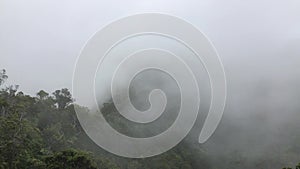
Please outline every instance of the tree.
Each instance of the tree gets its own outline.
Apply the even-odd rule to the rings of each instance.
[[[48,93],[43,90],[41,90],[37,93],[38,99],[43,100],[44,100],[50,95]]]
[[[181,143],[171,150],[161,155],[145,159],[130,159],[118,157],[110,154],[96,145],[87,135],[83,130],[77,118],[71,94],[68,89],[57,90],[50,95],[45,91],[41,90],[34,96],[29,96],[18,90],[18,86],[10,86],[0,90],[0,168],[19,169],[27,168],[34,169],[54,169],[58,168],[77,169],[92,169],[96,168],[105,169],[188,169],[196,168],[199,169],[203,168],[208,169],[210,168],[200,148],[196,146],[191,147]],[[119,114],[113,103],[107,103],[102,107],[102,112],[108,122],[116,129],[126,134],[131,135],[135,133],[145,134],[144,130],[141,130],[139,126],[133,126]],[[4,70],[0,74],[0,83],[2,84],[7,77]],[[87,150],[97,154],[97,157],[86,151]],[[89,112],[88,108],[81,107],[77,106]]]
[[[47,169],[63,169],[61,168],[68,169],[95,169],[97,168],[95,160],[93,159],[91,155],[85,152],[73,149],[68,149],[70,150],[66,150],[59,152],[55,153],[52,155],[45,158],[45,162],[47,166]]]
[[[1,69],[3,70],[0,70],[0,87],[8,77],[6,74],[6,70],[5,69]]]
[[[65,89],[57,90],[54,92],[53,91],[54,99],[55,103],[57,103],[58,109],[63,109],[71,103],[73,102],[73,100],[71,94],[68,89],[64,88]]]
[[[0,116],[0,161],[3,167],[12,169],[17,168],[27,168],[34,159],[38,159],[39,153],[41,149],[42,145],[42,139],[40,135],[40,131],[35,127],[21,115],[17,113],[11,113],[6,116]]]
[[[102,169],[118,169],[118,167],[107,159],[98,157],[94,159],[91,154],[81,150],[75,150],[74,144],[82,130],[79,123],[74,109],[72,104],[73,100],[70,92],[66,89],[56,90],[51,97],[45,90],[39,91],[35,97],[25,95],[22,91],[18,91],[18,85],[6,87],[0,90],[0,169],[4,168],[15,169],[42,169],[65,168],[81,168],[92,169],[98,167]],[[0,72],[0,86],[7,78],[5,69]]]

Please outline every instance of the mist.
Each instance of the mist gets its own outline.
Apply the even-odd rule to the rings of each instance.
[[[214,168],[220,168],[224,165],[237,168],[280,168],[284,166],[293,166],[300,161],[300,150],[299,146],[300,130],[300,88],[300,1],[295,0],[279,1],[264,0],[244,1],[233,0],[225,1],[191,1],[187,2],[182,0],[172,1],[118,1],[114,0],[109,2],[99,1],[22,1],[1,0],[0,5],[0,69],[4,68],[8,71],[9,78],[6,84],[19,84],[21,90],[34,97],[39,90],[53,91],[63,87],[72,89],[72,78],[76,60],[83,46],[92,35],[106,25],[113,21],[122,17],[138,13],[151,12],[165,13],[177,16],[184,19],[200,29],[211,41],[217,50],[224,67],[227,81],[227,99],[223,119],[212,137],[205,143],[199,146],[204,148]],[[138,110],[145,110],[149,108],[148,95],[152,89],[160,88],[168,95],[168,103],[164,116],[155,123],[149,125],[154,128],[149,135],[154,135],[167,128],[175,118],[180,100],[178,88],[170,78],[158,72],[144,72],[134,80],[130,90],[132,103]],[[196,142],[209,108],[210,98],[209,80],[204,67],[193,67],[198,70],[201,98],[200,114],[192,131],[188,137],[191,145]],[[100,110],[105,102],[111,102],[110,89],[107,79],[112,72],[108,69],[98,77],[97,88]],[[167,46],[162,40],[157,44],[175,50],[186,56],[185,50],[171,45]],[[139,41],[134,41],[128,45],[134,48],[139,48]],[[129,47],[125,46],[116,54],[121,54]],[[112,58],[107,66],[116,64]],[[152,45],[156,42],[152,39],[148,44]],[[144,136],[142,131],[139,136]],[[145,130],[150,126],[144,126]]]

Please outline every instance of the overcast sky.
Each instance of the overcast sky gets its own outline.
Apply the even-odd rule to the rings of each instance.
[[[0,0],[0,68],[5,68],[9,76],[8,84],[19,84],[22,91],[34,95],[40,88],[50,92],[63,87],[71,88],[72,76],[76,59],[82,47],[91,35],[102,27],[119,18],[134,14],[146,12],[157,12],[171,14],[182,18],[192,23],[205,33],[215,45],[225,66],[229,87],[239,85],[236,79],[242,82],[250,83],[261,78],[274,78],[277,83],[284,83],[288,80],[298,79],[300,75],[300,0],[250,0],[246,1],[238,0],[195,0],[191,1],[181,0],[153,0],[149,1],[139,0],[118,1],[114,0],[107,1],[67,0],[29,0],[25,1],[9,0]]]

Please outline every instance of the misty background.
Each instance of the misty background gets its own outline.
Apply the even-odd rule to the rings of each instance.
[[[97,31],[111,22],[122,17],[134,14],[148,12],[158,12],[174,15],[184,19],[199,28],[212,42],[216,48],[223,63],[227,79],[228,94],[224,116],[214,135],[203,145],[214,161],[229,161],[226,156],[237,152],[238,160],[250,164],[254,161],[264,162],[262,158],[270,157],[266,161],[276,163],[287,158],[285,154],[294,138],[300,137],[300,88],[300,0],[263,0],[245,1],[233,0],[223,1],[219,0],[191,1],[156,1],[82,1],[32,1],[23,1],[0,0],[0,67],[7,70],[9,77],[7,84],[19,84],[21,90],[28,94],[34,95],[42,88],[48,92],[61,87],[72,88],[72,76],[77,57],[85,42]],[[300,155],[296,151],[293,155],[289,155],[289,163],[293,165],[300,161]],[[271,156],[276,152],[278,156]]]

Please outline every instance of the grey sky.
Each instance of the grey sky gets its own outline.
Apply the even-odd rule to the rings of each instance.
[[[229,87],[234,87],[238,85],[237,81],[251,85],[253,81],[268,77],[280,83],[300,77],[300,4],[300,0],[254,0],[250,1],[234,0],[223,1],[219,0],[188,1],[180,0],[171,0],[163,1],[159,0],[143,1],[138,0],[122,1],[92,1],[80,0],[76,1],[70,0],[61,1],[55,0],[29,0],[25,1],[9,0],[0,0],[0,68],[6,68],[9,76],[8,84],[21,84],[20,89],[30,94],[34,94],[41,89],[51,92],[56,89],[64,87],[71,88],[72,75],[77,55],[84,44],[93,33],[112,21],[127,15],[146,12],[158,12],[170,14],[183,18],[192,23],[205,33],[215,45],[224,64],[228,79]]]

